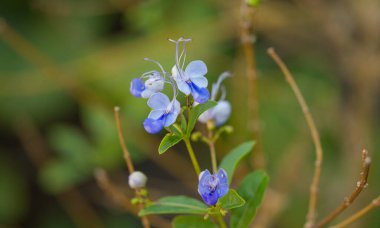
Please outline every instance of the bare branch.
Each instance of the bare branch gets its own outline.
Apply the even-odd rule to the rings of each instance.
[[[380,194],[378,197],[373,200],[372,201],[371,203],[361,210],[355,214],[338,224],[334,226],[331,227],[333,228],[342,228],[347,226],[354,222],[377,207],[379,207],[380,205]]]
[[[303,112],[311,134],[313,142],[315,146],[316,153],[316,157],[314,174],[310,188],[310,192],[309,207],[307,216],[307,220],[304,226],[305,228],[309,228],[314,226],[316,214],[317,201],[318,193],[318,189],[320,178],[322,161],[323,159],[323,152],[318,131],[312,116],[307,105],[299,88],[292,75],[284,63],[281,59],[277,54],[273,48],[268,48],[267,52],[280,68],[284,75],[286,79],[296,96],[297,100],[301,107]]]
[[[126,146],[123,133],[122,126],[119,113],[120,111],[120,107],[116,106],[115,108],[114,106],[114,112],[116,123],[120,144],[122,148],[125,161],[127,165],[128,170],[130,174],[134,172],[134,167],[128,150]]]
[[[365,149],[363,149],[362,154],[361,161],[362,165],[360,175],[360,180],[356,183],[356,187],[349,197],[345,197],[344,200],[340,206],[327,216],[320,222],[317,225],[317,227],[322,227],[330,222],[335,218],[348,207],[349,207],[367,185],[367,181],[369,172],[370,164],[371,166],[371,160],[369,156],[368,158],[368,151]]]

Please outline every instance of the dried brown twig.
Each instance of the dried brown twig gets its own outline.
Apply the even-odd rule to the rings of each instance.
[[[287,81],[291,87],[296,96],[297,100],[301,107],[303,112],[311,134],[314,145],[315,145],[316,155],[314,174],[310,188],[310,195],[308,213],[306,219],[307,219],[304,227],[307,228],[313,227],[315,223],[316,213],[317,200],[318,196],[318,187],[320,180],[321,168],[323,157],[323,152],[318,131],[312,116],[306,103],[299,88],[292,75],[284,63],[281,59],[277,54],[273,48],[268,48],[267,52],[280,68],[284,75]]]
[[[114,112],[118,133],[120,144],[122,148],[125,161],[127,165],[128,170],[130,174],[134,172],[134,167],[128,150],[126,146],[123,134],[122,127],[122,126],[119,113],[120,111],[120,107],[116,106],[115,108],[114,106]]]
[[[131,175],[134,171],[134,167],[128,150],[125,144],[124,135],[123,136],[122,126],[119,113],[120,111],[120,107],[116,106],[114,108],[114,112],[116,123],[117,128],[118,130],[118,134],[120,142],[121,147],[122,147],[124,158],[126,162],[129,172]],[[150,228],[150,223],[147,217],[148,216],[142,216],[141,219],[144,228]],[[140,210],[144,208],[144,207],[143,203],[140,203],[139,206]],[[137,190],[136,189],[135,194],[137,198],[140,194],[139,195],[139,190]]]
[[[353,191],[349,197],[345,197],[344,200],[341,205],[332,212],[316,225],[316,227],[322,227],[330,222],[335,218],[349,206],[352,204],[352,203],[358,196],[367,185],[367,181],[369,172],[370,164],[371,166],[371,160],[369,156],[368,158],[368,151],[364,149],[362,152],[362,156],[361,160],[362,164],[360,175],[360,179],[357,183],[355,190]]]
[[[334,226],[331,227],[333,228],[341,228],[345,227],[350,224],[354,222],[375,208],[380,206],[380,194],[378,197],[373,200],[372,201],[371,203],[361,210],[355,214],[338,224]]]

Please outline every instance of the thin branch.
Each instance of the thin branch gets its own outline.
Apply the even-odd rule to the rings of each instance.
[[[115,108],[114,106],[114,112],[118,133],[120,144],[121,145],[124,157],[128,170],[130,174],[134,172],[134,167],[128,150],[125,143],[122,127],[121,121],[119,113],[120,111],[120,107],[116,106]]]
[[[308,213],[306,219],[305,228],[309,228],[314,226],[316,216],[316,212],[318,193],[318,188],[320,180],[322,160],[323,160],[323,152],[318,131],[312,116],[306,103],[299,88],[292,75],[284,63],[281,59],[277,54],[273,48],[268,48],[267,52],[280,68],[286,79],[296,96],[297,100],[301,107],[303,112],[311,134],[313,142],[315,146],[316,156],[314,175],[310,187],[310,195]]]
[[[355,214],[338,224],[334,226],[331,227],[333,228],[342,228],[347,226],[354,222],[377,207],[379,207],[380,205],[380,194],[378,197],[373,200],[372,201],[370,204]]]
[[[116,106],[114,108],[114,113],[116,122],[117,130],[118,128],[118,133],[120,144],[122,148],[124,157],[129,173],[131,174],[135,171],[131,158],[130,154],[126,146],[122,129],[122,126],[120,117],[119,113],[120,111],[120,107]],[[141,218],[140,216],[144,228],[150,228],[150,224],[148,219],[146,216],[142,216]],[[144,204],[142,203],[139,204],[139,208],[141,211],[144,207]],[[137,198],[139,195],[139,190],[137,190],[135,192]]]
[[[249,122],[248,124],[249,130],[253,135],[254,140],[256,141],[256,145],[254,149],[253,160],[254,166],[260,168],[265,168],[265,160],[261,145],[260,134],[259,106],[258,91],[258,83],[257,76],[256,61],[254,53],[254,36],[252,27],[252,16],[254,8],[250,7],[246,2],[246,0],[242,0],[241,2],[240,15],[241,13],[240,31],[240,35],[246,62],[246,70],[248,85],[248,112],[250,116]]]
[[[341,205],[337,208],[320,222],[318,223],[316,227],[322,227],[330,222],[335,218],[348,207],[349,207],[367,185],[367,182],[371,161],[370,157],[368,157],[368,151],[364,149],[362,152],[362,156],[361,161],[362,165],[360,175],[360,179],[357,183],[355,190],[353,191],[349,197],[345,197],[345,198]]]

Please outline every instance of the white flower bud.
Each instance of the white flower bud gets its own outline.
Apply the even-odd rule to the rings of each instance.
[[[145,174],[139,171],[136,171],[129,175],[129,182],[128,180],[129,185],[132,189],[136,189],[140,188],[145,187],[147,180],[147,178]]]

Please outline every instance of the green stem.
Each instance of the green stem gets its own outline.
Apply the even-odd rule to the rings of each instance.
[[[224,220],[223,219],[222,215],[221,214],[217,214],[219,215],[216,215],[217,220],[219,224],[220,228],[227,228],[227,226]]]
[[[216,173],[217,173],[217,162],[216,155],[215,146],[213,138],[213,133],[211,129],[208,130],[208,135],[209,141],[208,143],[210,150],[211,159],[213,172]]]
[[[183,139],[186,145],[190,158],[192,162],[192,164],[197,175],[198,177],[200,173],[200,167],[194,152],[190,142],[189,138],[185,136]]]

